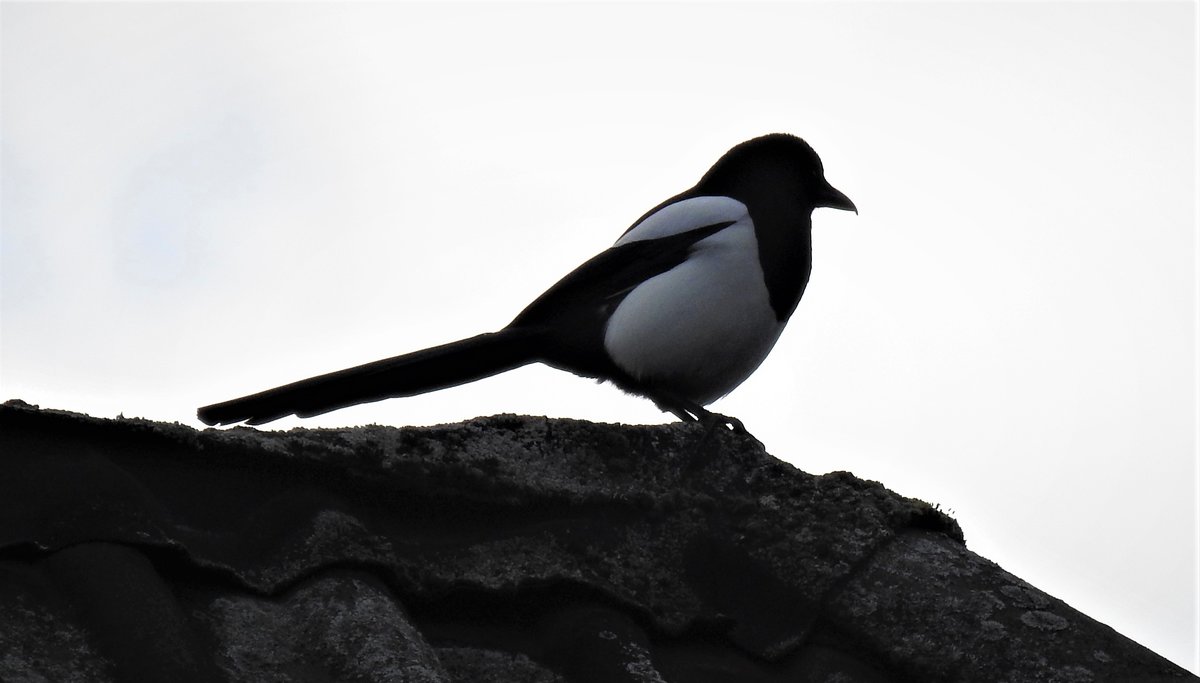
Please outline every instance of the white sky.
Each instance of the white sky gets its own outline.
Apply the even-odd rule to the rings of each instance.
[[[812,473],[846,470],[953,511],[975,551],[1173,660],[1197,672],[1195,3],[841,3],[763,5],[2,4],[0,57],[2,212],[0,396],[88,413],[195,422],[196,406],[499,327],[560,276],[616,239],[644,210],[690,185],[732,144],[774,130],[802,135],[822,154],[830,182],[854,199],[862,213],[816,212],[813,280],[791,324],[759,373],[714,409],[740,417],[771,452]],[[432,424],[503,412],[643,423],[667,420],[650,403],[538,365],[462,388],[271,425]]]

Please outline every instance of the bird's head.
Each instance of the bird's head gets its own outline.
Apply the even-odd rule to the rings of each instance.
[[[751,205],[749,201],[764,201],[773,204],[783,201],[811,210],[820,207],[826,207],[857,212],[855,204],[843,193],[835,188],[825,179],[822,162],[817,154],[803,139],[789,134],[777,133],[755,138],[739,144],[723,155],[705,175],[696,188],[704,193],[729,196]]]

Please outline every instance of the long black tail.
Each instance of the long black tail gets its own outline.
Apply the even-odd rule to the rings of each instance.
[[[390,398],[414,395],[471,382],[540,360],[537,333],[521,329],[506,329],[307,379],[244,397],[200,408],[197,414],[200,420],[209,425],[245,422],[256,425],[291,415],[309,417],[348,406]]]

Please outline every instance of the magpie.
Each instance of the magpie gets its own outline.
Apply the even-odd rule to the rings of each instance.
[[[690,188],[662,202],[633,223],[611,247],[581,265],[532,302],[504,329],[311,378],[199,409],[198,418],[206,424],[261,424],[289,415],[308,417],[348,406],[453,387],[536,362],[586,377],[610,382],[626,392],[645,397],[683,421],[699,421],[745,431],[740,422],[703,408],[739,386],[765,359],[803,295],[811,272],[811,214],[818,206],[858,212],[854,202],[826,181],[820,158],[803,139],[778,132],[749,140],[732,147]]]

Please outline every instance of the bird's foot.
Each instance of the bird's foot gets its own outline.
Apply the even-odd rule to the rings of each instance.
[[[737,418],[709,411],[696,403],[682,399],[674,398],[664,399],[660,398],[655,401],[659,408],[674,415],[684,422],[698,422],[706,427],[705,434],[706,438],[719,428],[734,432],[739,435],[748,435],[749,433],[742,422]]]
[[[699,417],[700,421],[708,425],[710,430],[721,427],[740,435],[745,435],[749,434],[743,423],[737,418],[707,411],[703,415]]]

